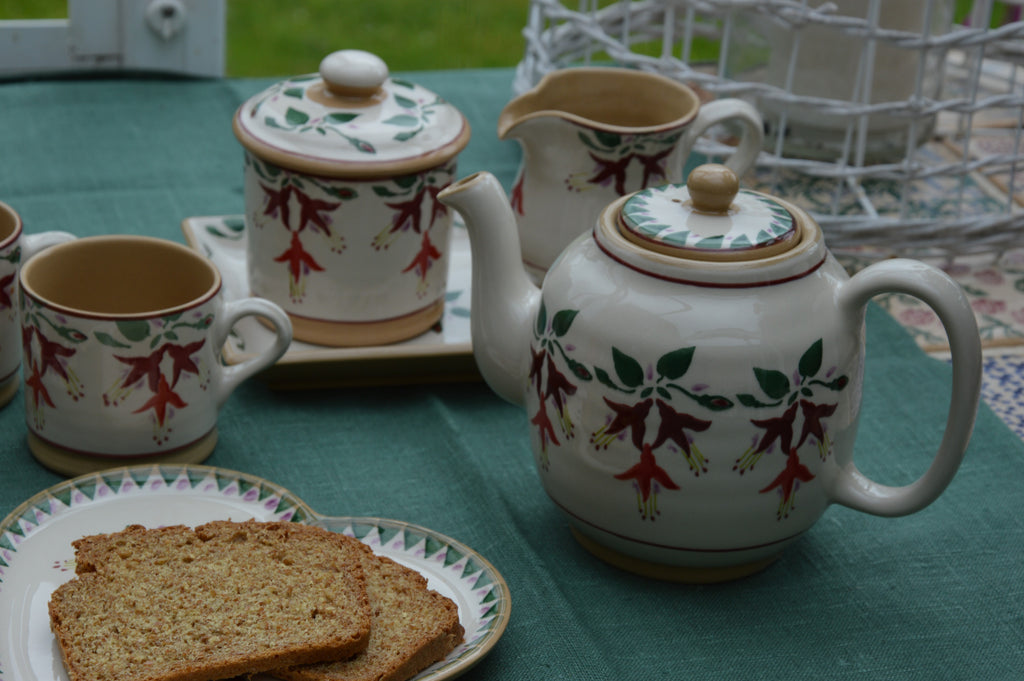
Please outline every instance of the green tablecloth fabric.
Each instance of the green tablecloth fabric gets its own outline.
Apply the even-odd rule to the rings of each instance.
[[[459,539],[479,551],[505,576],[512,593],[512,621],[491,655],[466,675],[466,679],[1024,679],[1024,445],[984,406],[964,466],[946,493],[928,509],[905,519],[881,519],[835,507],[770,569],[742,581],[716,586],[688,586],[651,581],[621,572],[594,559],[572,540],[565,521],[540,488],[528,445],[526,416],[478,383],[276,393],[254,379],[234,393],[220,417],[220,441],[208,464],[262,476],[288,488],[322,514],[380,516],[415,522]],[[162,80],[141,78],[0,83],[0,197],[20,211],[30,232],[62,228],[78,234],[143,233],[181,241],[180,220],[188,216],[242,212],[242,153],[230,130],[231,115],[241,102],[270,83],[266,80]],[[876,309],[869,310],[868,370],[857,461],[866,472],[889,484],[907,483],[924,470],[938,442],[947,404],[949,367],[922,354],[896,323]],[[406,73],[451,101],[470,117],[475,135],[460,159],[460,175],[487,168],[509,185],[518,162],[518,149],[495,138],[495,118],[510,94],[511,70]],[[0,516],[61,478],[39,466],[27,451],[21,395],[0,413]]]

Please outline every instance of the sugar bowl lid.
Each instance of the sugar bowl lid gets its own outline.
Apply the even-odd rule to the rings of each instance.
[[[646,189],[634,194],[622,205],[618,228],[624,237],[639,247],[677,258],[711,261],[749,261],[767,258],[786,252],[798,243],[798,220],[788,206],[768,195],[748,190],[741,190],[735,173],[725,165],[707,164],[693,170],[685,185],[668,185]]]
[[[386,63],[374,54],[358,50],[342,50],[326,56],[320,64],[319,73],[293,77],[275,84],[246,101],[236,112],[232,128],[245,149],[265,160],[293,170],[332,177],[359,177],[406,174],[432,168],[455,157],[469,141],[470,126],[459,110],[429,90],[403,79],[391,78]]]

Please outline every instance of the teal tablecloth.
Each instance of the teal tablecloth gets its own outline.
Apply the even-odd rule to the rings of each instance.
[[[832,507],[815,528],[767,571],[737,583],[701,587],[648,581],[616,570],[591,557],[571,539],[565,522],[540,489],[529,451],[526,416],[498,399],[481,383],[275,393],[255,379],[237,391],[221,414],[219,443],[208,464],[255,474],[284,485],[322,514],[382,516],[414,522],[457,538],[479,551],[505,576],[512,593],[512,619],[502,640],[466,679],[981,679],[1024,679],[1024,445],[983,406],[965,464],[949,489],[931,508],[904,519],[882,519]],[[229,128],[235,107],[270,81],[118,79],[0,83],[0,197],[22,213],[29,232],[62,228],[79,234],[144,233],[182,241],[179,223],[183,217],[242,212],[242,153]],[[924,470],[936,444],[947,403],[948,367],[925,356],[889,317],[873,309],[869,315],[868,368],[858,461],[865,471],[888,483],[907,482]],[[518,149],[494,138],[496,115],[510,94],[510,70],[407,74],[459,106],[473,122],[474,137],[460,160],[460,175],[489,168],[508,185],[518,161]],[[39,466],[28,452],[20,396],[0,413],[0,517],[33,494],[62,479]],[[10,625],[0,621],[0,639]]]

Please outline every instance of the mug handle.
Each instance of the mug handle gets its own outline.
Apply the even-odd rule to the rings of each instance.
[[[952,383],[950,404],[943,438],[928,470],[912,484],[896,487],[882,485],[864,476],[851,460],[832,482],[830,493],[833,501],[853,509],[880,516],[895,517],[917,512],[932,503],[948,486],[960,466],[974,426],[980,396],[982,365],[980,336],[974,314],[960,286],[941,270],[914,260],[894,259],[872,264],[841,285],[837,296],[840,309],[848,319],[862,318],[867,304],[874,295],[890,292],[904,293],[920,299],[934,310],[945,328],[952,356]]]
[[[222,348],[226,342],[231,329],[237,321],[246,316],[260,316],[271,323],[275,336],[273,344],[261,354],[234,365],[220,365],[220,376],[215,396],[219,410],[229,396],[244,380],[276,362],[287,350],[292,340],[292,324],[284,311],[277,305],[267,300],[256,298],[245,298],[226,302],[212,330],[212,337],[215,347]]]
[[[22,250],[21,261],[22,265],[30,258],[41,251],[58,244],[74,240],[78,237],[70,232],[62,231],[48,231],[46,232],[31,234],[22,234],[21,239],[21,248]]]
[[[684,159],[688,157],[693,146],[698,138],[711,127],[727,120],[738,122],[742,129],[741,139],[737,148],[723,163],[741,178],[753,168],[763,145],[764,135],[763,121],[761,115],[749,102],[736,98],[725,98],[707,103],[701,106],[695,119],[687,126],[681,146],[685,149]]]

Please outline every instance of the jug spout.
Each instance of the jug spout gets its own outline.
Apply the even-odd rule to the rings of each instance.
[[[479,172],[450,185],[439,194],[439,200],[462,215],[469,233],[472,264],[471,331],[474,356],[483,378],[498,395],[514,404],[523,406],[529,365],[530,329],[540,301],[540,290],[531,282],[522,265],[516,223],[506,195],[498,180],[489,172]]]

